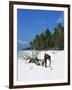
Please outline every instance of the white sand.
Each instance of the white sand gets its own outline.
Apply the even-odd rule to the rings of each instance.
[[[64,79],[64,63],[65,61],[64,56],[65,58],[64,50],[62,51],[55,51],[49,50],[51,51],[40,51],[39,55],[38,56],[39,59],[43,60],[44,56],[44,53],[47,53],[52,56],[51,57],[52,62],[51,67],[48,67],[46,68],[42,66],[37,66],[37,65],[33,63],[29,63],[25,62],[25,59],[23,57],[27,58],[25,56],[25,55],[32,56],[32,55],[31,51],[25,51],[19,52],[18,57],[18,80],[21,81],[34,81],[49,80],[55,80]]]

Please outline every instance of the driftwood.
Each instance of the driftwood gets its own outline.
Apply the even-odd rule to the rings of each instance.
[[[38,61],[42,61],[37,58],[31,58],[29,62],[30,63],[35,63],[36,65],[40,65],[40,62]]]
[[[25,63],[35,63],[36,65],[40,65],[44,66],[44,64],[46,68],[47,66],[47,60],[49,60],[49,68],[51,65],[51,56],[45,53],[44,58],[44,60],[41,60],[37,58],[37,57],[39,53],[40,52],[36,51],[38,52],[32,51],[32,55],[31,56],[27,55],[21,56],[22,59],[25,60]]]

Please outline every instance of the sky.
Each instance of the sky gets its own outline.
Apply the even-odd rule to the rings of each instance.
[[[26,48],[30,46],[29,43],[29,42],[33,40],[36,35],[41,33],[45,31],[47,28],[52,32],[53,32],[55,27],[56,27],[59,22],[61,22],[64,27],[64,12],[62,11],[57,11],[43,10],[38,10],[24,9],[17,9],[17,49],[19,50],[23,48]]]

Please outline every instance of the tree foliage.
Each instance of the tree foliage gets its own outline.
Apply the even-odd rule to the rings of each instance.
[[[49,29],[47,28],[44,33],[39,34],[41,35],[36,35],[33,41],[30,42],[31,48],[36,50],[40,50],[47,49],[45,50],[52,49],[56,49],[63,50],[64,48],[64,28],[61,23],[58,23],[57,27],[55,29],[54,27],[54,32],[51,33]]]

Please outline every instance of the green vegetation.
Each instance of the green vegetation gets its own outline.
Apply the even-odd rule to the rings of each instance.
[[[43,50],[43,49],[47,50],[52,49],[56,49],[63,50],[64,48],[64,28],[60,22],[55,29],[54,27],[54,32],[51,33],[49,29],[47,28],[45,32],[40,34],[41,35],[36,35],[33,41],[30,42],[31,48],[37,50]]]

